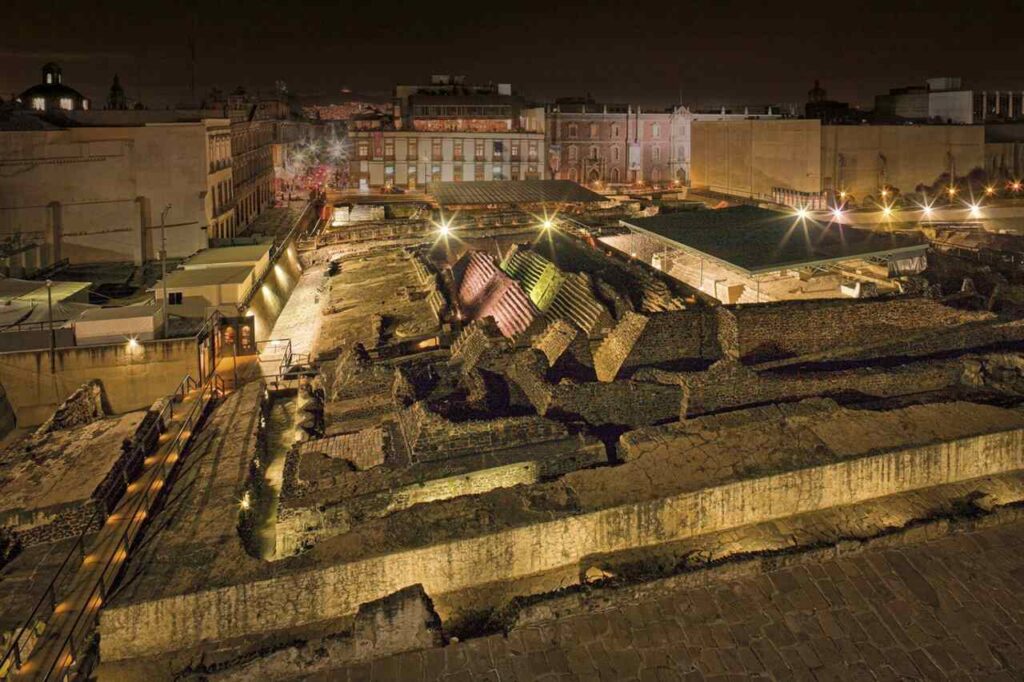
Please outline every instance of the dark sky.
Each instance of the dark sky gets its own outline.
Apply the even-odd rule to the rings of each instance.
[[[41,63],[53,58],[64,66],[65,81],[99,102],[104,98],[113,73],[118,71],[129,95],[161,107],[188,94],[190,5],[196,6],[197,91],[201,94],[212,86],[270,88],[278,78],[298,93],[331,93],[345,86],[360,92],[387,94],[396,82],[422,82],[432,73],[464,73],[473,81],[511,82],[518,91],[538,99],[587,94],[610,101],[629,101],[652,105],[787,102],[802,102],[816,77],[832,97],[868,105],[877,93],[939,75],[963,76],[965,84],[980,89],[1024,89],[1024,0],[986,0],[982,2],[805,2],[720,0],[713,2],[504,2],[477,1],[471,5],[430,1],[406,2],[339,1],[318,3],[283,0],[264,4],[234,0],[52,2],[48,0],[1,0],[0,13],[0,98],[38,82]]]

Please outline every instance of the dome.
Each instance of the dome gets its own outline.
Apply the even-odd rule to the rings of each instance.
[[[89,108],[89,100],[76,90],[63,84],[62,71],[59,65],[53,62],[49,62],[43,66],[42,71],[43,78],[41,83],[33,86],[22,92],[18,99],[25,107],[39,111],[56,110],[81,110]]]

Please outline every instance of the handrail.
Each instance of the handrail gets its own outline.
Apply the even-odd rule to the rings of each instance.
[[[58,601],[57,584],[66,578],[66,569],[75,555],[85,558],[85,539],[89,535],[98,531],[91,531],[97,520],[101,529],[107,515],[104,506],[96,507],[90,522],[78,537],[29,615],[17,632],[0,662],[0,670],[4,670],[5,666],[13,659],[13,670],[19,669],[22,664],[21,656],[22,640],[27,633],[34,631],[33,622],[48,601],[54,610]],[[190,374],[186,374],[172,395],[172,399],[165,404],[145,432],[132,456],[145,456],[145,445],[166,417],[173,417],[173,406],[179,394],[184,397],[190,386],[199,387],[200,385]],[[190,410],[162,461],[152,471],[162,470],[165,464],[175,449],[186,427],[190,426],[196,410],[201,403],[205,407],[206,400],[224,394],[224,383],[218,375],[214,374],[213,379],[202,388],[203,393]],[[141,499],[147,499],[151,482],[147,482],[147,486]],[[95,588],[86,602],[87,606],[92,600],[95,592]],[[122,539],[126,537],[131,528],[130,522]],[[101,574],[101,581],[106,570],[106,566]],[[122,540],[118,540],[118,549]],[[118,556],[119,549],[113,556]],[[205,394],[210,391],[209,398]],[[129,484],[126,478],[125,485]]]
[[[118,540],[115,551],[111,554],[85,602],[84,608],[80,609],[68,635],[65,639],[43,679],[48,679],[58,666],[67,667],[74,662],[76,631],[88,613],[93,621],[98,617],[98,612],[107,591],[114,583],[126,564],[128,550],[148,515],[151,491],[156,490],[152,495],[154,504],[166,487],[162,483],[171,472],[164,469],[169,461],[173,467],[193,435],[193,427],[208,404],[217,394],[215,380],[202,388],[202,392],[187,414],[160,463],[151,470],[142,495],[138,498],[129,516],[129,522]],[[106,581],[107,571],[116,563],[121,564]]]

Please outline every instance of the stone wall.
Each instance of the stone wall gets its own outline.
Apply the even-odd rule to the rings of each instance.
[[[770,473],[659,498],[507,529],[475,537],[453,539],[426,546],[237,585],[123,606],[108,606],[102,613],[101,659],[109,661],[172,651],[220,640],[306,625],[356,612],[359,605],[380,598],[406,586],[420,582],[434,596],[493,582],[515,579],[584,563],[588,556],[671,542],[707,533],[927,487],[1021,469],[1024,465],[1024,427],[940,443],[903,448],[792,470]],[[669,442],[652,439],[631,443],[626,447],[649,450],[673,446]]]
[[[302,274],[302,266],[298,258],[297,250],[294,244],[284,244],[275,261],[270,262],[263,283],[249,302],[247,314],[255,316],[255,331],[257,342],[269,339],[275,323]]]
[[[477,452],[504,448],[559,439],[567,436],[567,429],[558,422],[534,416],[510,417],[488,420],[449,421],[431,411],[424,401],[420,401],[399,412],[399,420],[413,458],[419,461],[430,461],[457,457]]]
[[[852,393],[875,398],[885,398],[948,389],[959,384],[964,370],[964,362],[958,359],[910,363],[895,367],[874,368],[870,367],[842,370],[808,370],[797,372],[756,372],[734,361],[723,360],[715,364],[705,372],[676,374],[676,378],[685,387],[687,398],[684,414],[689,416],[753,405],[821,396],[838,398]]]
[[[688,309],[668,311],[649,314],[627,313],[604,340],[594,355],[595,368],[600,381],[611,381],[626,376],[639,367],[671,366],[683,362],[699,362],[706,359],[717,358],[719,353],[713,314],[709,309],[693,307]]]
[[[581,420],[593,426],[634,426],[649,425],[678,419],[681,413],[684,390],[673,374],[668,383],[626,380],[610,382],[579,382],[568,380],[552,383],[544,379],[548,369],[543,353],[538,350],[527,350],[517,354],[506,370],[506,376],[520,388],[540,415],[570,421]]]
[[[793,301],[731,307],[727,310],[736,318],[738,354],[746,364],[823,353],[835,353],[843,349],[855,349],[906,342],[918,336],[929,336],[965,325],[994,322],[996,317],[989,313],[960,311],[927,299],[903,297],[886,299]]]
[[[98,380],[91,380],[77,389],[54,411],[53,415],[36,430],[34,435],[41,435],[55,431],[69,429],[87,424],[103,418],[107,413],[106,398],[102,382]]]

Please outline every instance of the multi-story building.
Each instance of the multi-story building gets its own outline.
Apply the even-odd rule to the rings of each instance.
[[[349,181],[361,188],[397,187],[420,188],[431,182],[448,181],[538,179],[544,177],[545,162],[544,113],[542,108],[530,107],[505,84],[480,86],[467,85],[462,77],[435,76],[430,86],[397,86],[394,115],[381,117],[374,126],[367,125],[353,126],[349,133]]]
[[[1001,90],[991,91],[977,91],[963,88],[961,78],[943,77],[928,79],[924,85],[891,89],[888,94],[875,96],[875,115],[881,118],[886,118],[966,124],[1017,121],[1024,120],[1024,91]]]
[[[609,184],[670,183],[679,179],[672,165],[672,110],[647,110],[629,105],[600,104],[588,99],[560,99],[547,110],[548,168],[551,177],[590,184]]]
[[[0,261],[12,272],[31,272],[67,258],[71,263],[127,261],[138,263],[159,257],[161,214],[167,226],[166,241],[170,257],[183,257],[207,246],[208,238],[229,230],[233,221],[230,134],[228,119],[189,117],[157,122],[122,117],[116,122],[103,115],[134,113],[95,111],[76,118],[75,125],[57,126],[28,112],[13,112],[0,123]]]

